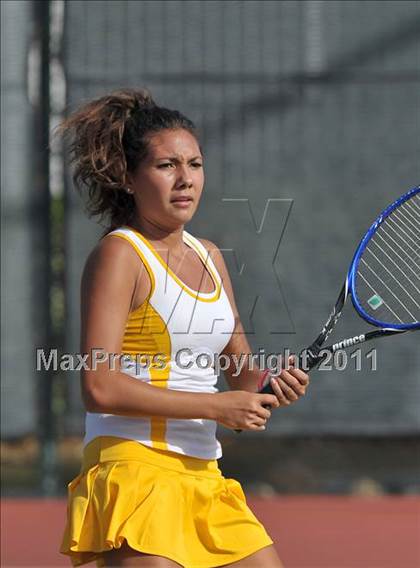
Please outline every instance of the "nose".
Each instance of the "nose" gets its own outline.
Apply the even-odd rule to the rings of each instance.
[[[191,187],[193,183],[192,181],[191,172],[187,166],[180,166],[178,182],[177,187],[181,188],[181,189],[185,187]]]

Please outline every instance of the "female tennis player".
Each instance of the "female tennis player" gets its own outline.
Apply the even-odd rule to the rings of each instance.
[[[271,380],[275,394],[258,394],[258,386],[266,371],[243,367],[238,377],[234,376],[233,356],[252,353],[242,329],[224,259],[215,244],[195,237],[184,229],[196,211],[204,185],[203,158],[194,124],[179,112],[158,106],[148,91],[127,89],[90,101],[70,115],[59,127],[59,132],[72,135],[70,150],[76,188],[87,192],[89,213],[107,219],[106,231],[86,261],[81,288],[81,352],[88,354],[89,370],[84,370],[81,377],[82,397],[87,411],[83,460],[80,474],[68,484],[67,522],[60,551],[69,556],[74,567],[96,560],[97,566],[131,566],[207,568],[221,566],[282,567],[269,535],[248,507],[240,483],[223,477],[217,463],[222,451],[215,434],[217,422],[231,429],[263,431],[271,413],[269,409],[292,403],[305,393],[309,378],[302,370],[290,368]],[[225,374],[231,390],[219,393],[215,387],[218,377],[213,357],[223,352],[233,362]]]

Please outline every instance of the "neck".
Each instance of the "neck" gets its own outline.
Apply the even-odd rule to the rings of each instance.
[[[174,229],[170,229],[161,225],[156,224],[152,221],[143,218],[140,220],[137,219],[130,225],[135,229],[139,231],[149,241],[162,243],[167,246],[168,250],[174,251],[183,248],[184,245],[183,240],[183,234],[184,226],[182,225]]]

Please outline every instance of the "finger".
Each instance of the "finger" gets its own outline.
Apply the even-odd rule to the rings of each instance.
[[[295,355],[291,355],[288,359],[288,365],[285,369],[289,371],[291,368],[295,368],[296,362],[297,360]]]
[[[279,406],[277,397],[275,395],[271,394],[259,394],[258,397],[259,404],[263,406],[267,406],[275,408]]]
[[[294,377],[303,385],[308,385],[310,379],[308,374],[302,370],[300,369],[296,369],[292,368],[287,371]]]
[[[271,416],[271,411],[270,413],[271,406],[262,405],[258,404],[252,410],[248,415],[249,419],[252,421],[257,418],[259,421],[259,419],[268,420]]]
[[[305,395],[305,386],[304,386],[286,371],[282,371],[282,372],[276,379],[279,386],[282,391],[288,400],[293,402],[297,400],[301,396]]]
[[[278,383],[277,379],[273,377],[272,379],[271,377],[271,385],[276,395],[278,403],[278,405],[286,405],[290,404],[290,402],[283,391]]]
[[[260,406],[257,412],[258,417],[265,419],[263,420],[267,420],[271,417],[271,413],[270,409],[271,407],[266,406],[262,406],[261,408]]]
[[[289,357],[288,362],[288,367],[284,370],[286,370],[292,373],[297,372],[297,377],[306,385],[309,381],[309,375],[304,371],[297,366],[299,364],[299,360],[296,355],[293,355]]]
[[[306,385],[304,385],[288,371],[283,371],[278,378],[283,381],[289,388],[293,390],[293,391],[297,397],[304,395],[306,390]],[[289,391],[287,388],[286,390],[288,393]]]
[[[257,426],[265,426],[267,422],[267,420],[266,418],[254,417],[251,422]]]
[[[266,424],[261,424],[253,423],[250,429],[255,430],[265,430],[266,428]]]
[[[279,387],[288,401],[293,402],[294,402],[298,399],[300,395],[296,392],[295,391],[293,387],[289,385],[287,380],[283,379],[284,375],[282,373],[282,375],[276,378]]]
[[[254,417],[254,418],[247,420],[243,427],[244,430],[254,430],[265,429],[266,425],[266,420],[262,419],[258,419]]]

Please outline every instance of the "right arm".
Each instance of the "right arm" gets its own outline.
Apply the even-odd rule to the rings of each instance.
[[[240,391],[219,393],[189,393],[156,387],[129,376],[118,369],[118,364],[114,370],[108,362],[100,363],[93,370],[90,355],[88,361],[89,370],[83,370],[81,376],[82,397],[87,411],[132,416],[156,416],[179,419],[205,418],[215,420],[230,428],[259,430],[263,428],[270,412],[262,407],[265,403],[275,407],[278,399],[273,395],[264,395]],[[100,349],[107,353],[121,353],[126,322],[130,312],[145,301],[150,293],[151,285],[147,271],[131,245],[121,238],[106,237],[94,248],[86,263],[81,284],[81,352],[90,354],[92,349]]]

